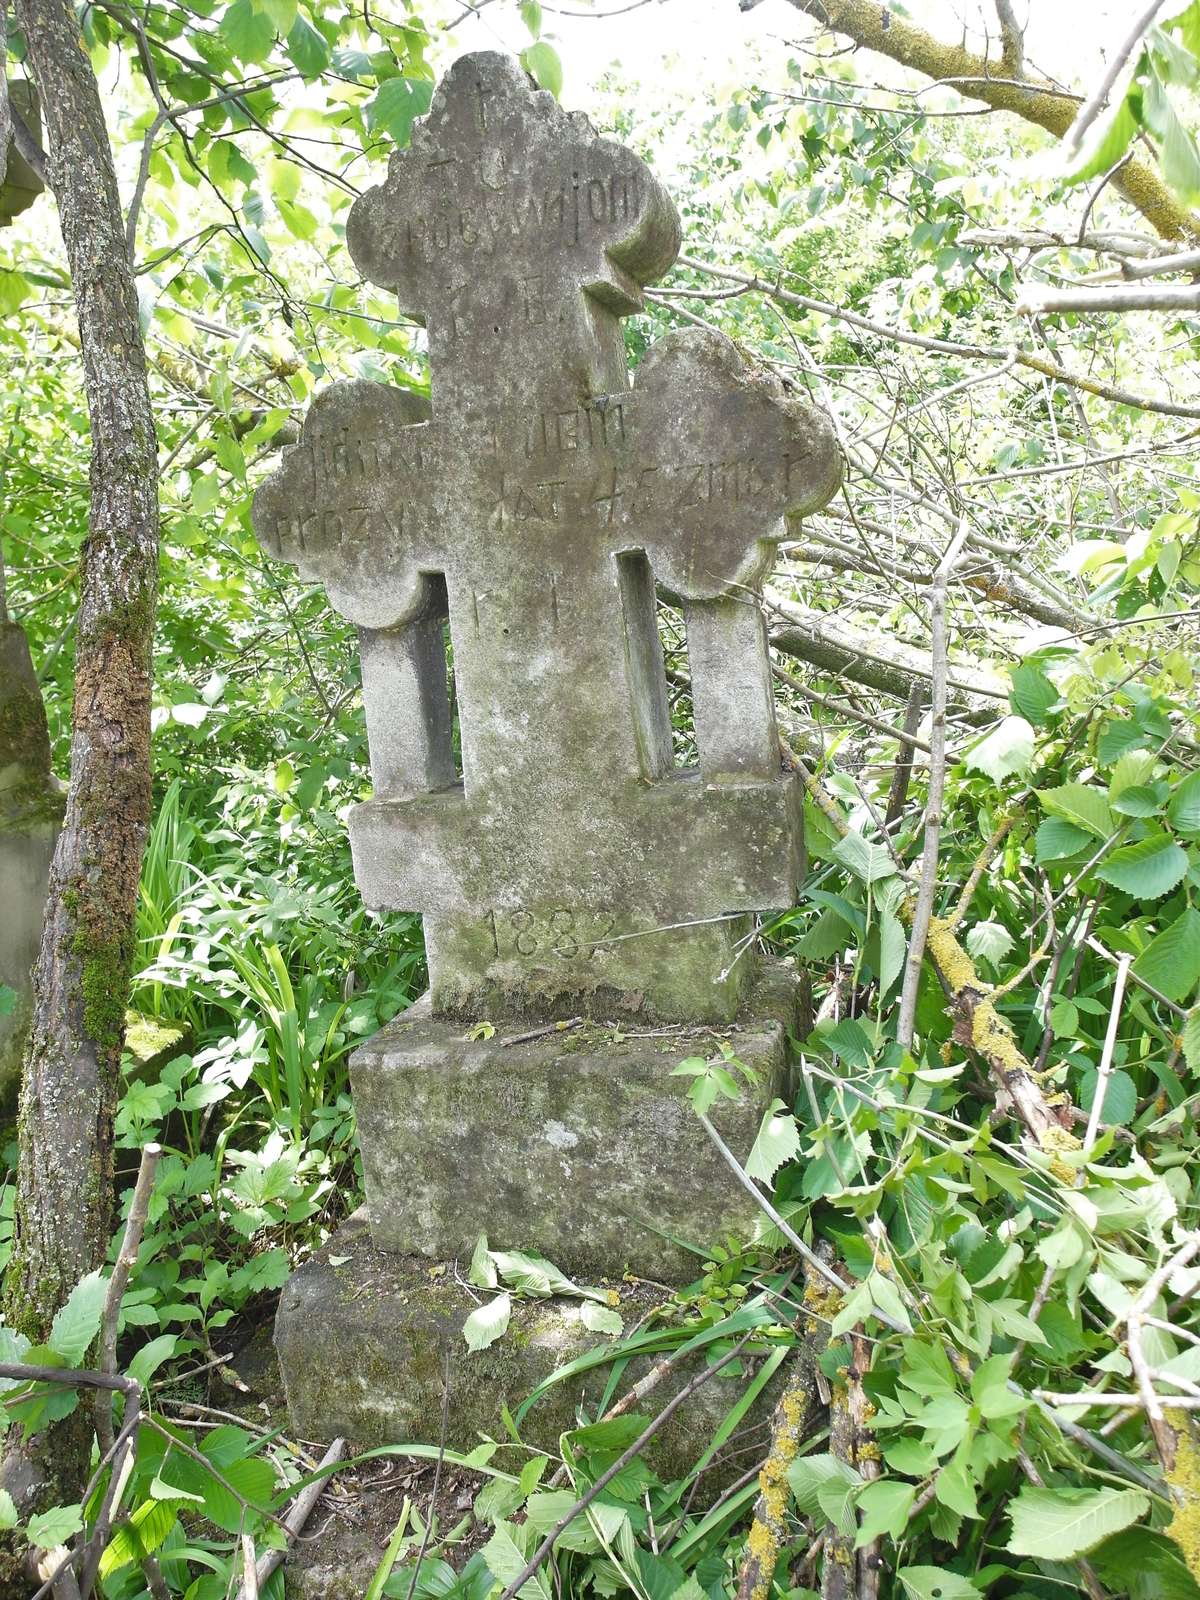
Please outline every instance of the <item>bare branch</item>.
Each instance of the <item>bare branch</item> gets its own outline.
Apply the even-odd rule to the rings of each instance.
[[[1093,314],[1106,312],[1125,313],[1132,311],[1182,312],[1200,311],[1200,284],[1189,286],[1158,285],[1063,289],[1028,286],[1021,289],[1014,308],[1019,315],[1036,316],[1059,313]]]
[[[1140,45],[1145,34],[1164,4],[1166,0],[1151,0],[1136,17],[1129,32],[1114,52],[1103,76],[1093,92],[1087,98],[1063,139],[1064,152],[1068,159],[1077,155],[1088,131],[1107,103],[1111,92],[1123,69]]]
[[[912,913],[910,937],[896,1039],[906,1051],[912,1044],[918,992],[936,887],[946,763],[946,728],[948,648],[945,606],[948,583],[967,537],[965,518],[934,571],[929,594],[931,633],[931,751],[920,878]]]

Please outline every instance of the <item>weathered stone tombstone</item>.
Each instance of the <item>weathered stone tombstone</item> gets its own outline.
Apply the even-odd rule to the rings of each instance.
[[[787,516],[819,508],[837,487],[840,466],[829,423],[744,361],[728,340],[698,330],[660,340],[628,381],[620,322],[676,258],[681,230],[671,201],[641,160],[538,92],[514,60],[483,53],[456,61],[385,181],[351,208],[346,236],[357,266],[427,326],[433,405],[395,386],[343,382],[317,396],[298,444],[256,495],[253,520],[263,547],[324,584],[332,604],[359,628],[374,794],[350,819],[356,879],[369,906],[423,911],[430,972],[429,996],[355,1054],[351,1070],[367,1189],[367,1222],[355,1221],[287,1285],[275,1333],[295,1425],[304,1434],[392,1440],[436,1431],[441,1408],[441,1352],[460,1352],[451,1385],[450,1435],[461,1443],[587,1336],[569,1312],[539,1311],[514,1365],[490,1351],[467,1358],[458,1331],[474,1302],[451,1282],[431,1286],[427,1261],[468,1257],[478,1236],[546,1256],[567,1272],[684,1280],[693,1273],[679,1237],[704,1244],[753,1220],[755,1209],[708,1144],[671,1066],[727,1038],[758,1078],[753,1092],[713,1116],[743,1151],[785,1078],[790,976],[755,957],[752,914],[793,904],[800,853],[801,795],[781,762],[759,588]],[[675,768],[654,586],[674,596],[686,616],[699,770]],[[453,652],[454,702],[447,687],[446,623]]]

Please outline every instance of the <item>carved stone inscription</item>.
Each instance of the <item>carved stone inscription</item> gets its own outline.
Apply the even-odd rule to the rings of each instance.
[[[619,321],[673,262],[681,240],[674,206],[643,162],[533,88],[515,61],[479,54],[456,61],[385,181],[352,206],[346,236],[358,268],[427,323],[433,404],[391,385],[335,384],[313,402],[300,442],[255,497],[255,529],[267,550],[324,584],[336,609],[370,633],[369,727],[409,718],[419,736],[389,741],[389,760],[377,763],[377,798],[356,810],[350,826],[358,881],[369,903],[429,912],[431,987],[463,993],[524,971],[584,989],[636,975],[638,932],[791,903],[799,804],[793,779],[780,770],[765,639],[754,598],[788,514],[818,508],[837,487],[839,463],[829,422],[745,362],[728,340],[700,331],[669,335],[650,349],[629,385]],[[675,772],[653,596],[658,582],[682,602],[700,651],[692,658],[701,777]],[[448,612],[463,784],[445,786],[455,762],[432,748],[450,729],[428,646],[411,644]],[[643,947],[656,973],[686,941],[663,934]]]

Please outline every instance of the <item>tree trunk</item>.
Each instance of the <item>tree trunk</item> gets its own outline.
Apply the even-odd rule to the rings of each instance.
[[[56,198],[73,287],[92,436],[89,531],[82,556],[69,788],[64,822],[52,865],[44,931],[35,970],[33,1014],[21,1098],[16,1234],[6,1289],[8,1322],[38,1343],[77,1279],[103,1262],[111,1226],[113,1125],[131,965],[137,890],[151,804],[149,753],[152,646],[158,563],[157,453],[134,282],[125,249],[121,208],[99,90],[70,0],[17,0],[16,12],[46,120],[49,185]],[[9,1440],[3,1476],[20,1505],[77,1499],[91,1444],[84,1409],[24,1448]]]

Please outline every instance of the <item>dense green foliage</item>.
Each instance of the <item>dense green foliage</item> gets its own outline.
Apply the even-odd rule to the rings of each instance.
[[[648,153],[671,149],[689,257],[749,282],[682,265],[627,330],[633,358],[664,328],[701,315],[835,413],[849,468],[842,500],[797,530],[768,591],[789,757],[806,772],[809,872],[800,906],[763,930],[766,941],[805,964],[812,999],[794,1104],[776,1106],[744,1162],[789,1227],[848,1276],[843,1296],[806,1289],[785,1234],[766,1215],[755,1240],[697,1242],[697,1279],[641,1327],[611,1315],[608,1286],[583,1290],[612,1365],[595,1418],[621,1393],[626,1358],[695,1348],[718,1360],[752,1337],[719,1376],[725,1417],[685,1480],[662,1484],[640,1458],[618,1474],[521,1594],[722,1600],[736,1591],[758,1484],[719,1497],[703,1476],[712,1458],[737,1448],[752,1400],[807,1359],[833,1398],[793,1464],[778,1593],[830,1595],[856,1544],[879,1560],[878,1593],[917,1600],[1100,1594],[1184,1600],[1197,1594],[1200,1512],[1172,1504],[1130,1350],[1166,1399],[1200,1397],[1200,1268],[1181,1257],[1198,1226],[1195,1110],[1200,1059],[1200,718],[1196,706],[1200,494],[1193,467],[1200,318],[1191,312],[1018,319],[1019,290],[1073,283],[1096,266],[1071,179],[1107,170],[1137,126],[1161,143],[1165,176],[1190,201],[1197,6],[1154,33],[1100,148],[1072,172],[1018,126],[871,80],[871,66],[831,52],[747,62],[743,86],[713,111],[674,86],[643,96],[611,84],[592,113]],[[114,93],[113,135],[129,193],[147,157],[137,256],[160,434],[164,531],[155,746],[158,811],[143,878],[135,1010],[186,1030],[186,1049],[150,1075],[131,1066],[118,1126],[125,1184],[150,1138],[166,1145],[121,1323],[124,1368],[152,1389],[126,1506],[101,1570],[111,1600],[145,1593],[141,1556],[157,1552],[168,1591],[204,1600],[229,1593],[243,1530],[263,1545],[304,1464],[275,1425],[190,1432],[171,1403],[179,1376],[218,1361],[264,1318],[289,1269],[360,1197],[346,1054],[421,991],[424,963],[417,918],[368,916],[354,891],[343,814],[369,790],[354,638],[315,590],[264,559],[248,528],[249,494],[319,387],[339,375],[424,386],[422,341],[382,295],[355,281],[342,238],[347,203],[409,130],[455,41],[416,20],[277,0],[85,9],[92,59]],[[70,720],[73,607],[86,520],[88,442],[66,278],[40,207],[0,242],[2,532],[10,609],[32,640],[60,758]],[[608,1423],[583,1418],[556,1460],[521,1446],[519,1413],[467,1460],[486,1480],[468,1524],[430,1526],[419,1493],[405,1510],[373,1593],[486,1600],[517,1576],[539,1538],[646,1427],[646,1407]],[[946,781],[927,956],[909,1045],[897,1037],[935,731],[924,717],[908,790],[895,791],[907,681],[929,681],[932,571],[959,528],[968,539],[951,577]],[[4,1358],[79,1366],[99,1329],[102,1280],[84,1280],[42,1353],[6,1332]],[[562,1290],[561,1278],[506,1239],[509,1255],[477,1251],[471,1281],[503,1298]],[[855,629],[863,655],[839,675],[786,641],[812,615]],[[684,1068],[699,1112],[740,1085],[733,1042]],[[685,652],[674,612],[662,613],[681,760],[691,750]],[[72,1389],[38,1385],[9,1406],[28,1429],[77,1403]],[[551,88],[560,72],[537,5],[522,5],[530,67]],[[52,1549],[96,1513],[94,1497],[25,1532]],[[1091,204],[1088,229],[1145,232],[1107,189]],[[839,1417],[858,1402],[860,1433],[849,1451]],[[749,1474],[767,1452],[760,1433],[737,1459]],[[471,1330],[477,1344],[503,1335],[499,1312]],[[1179,1412],[1181,1476],[1197,1459]]]

